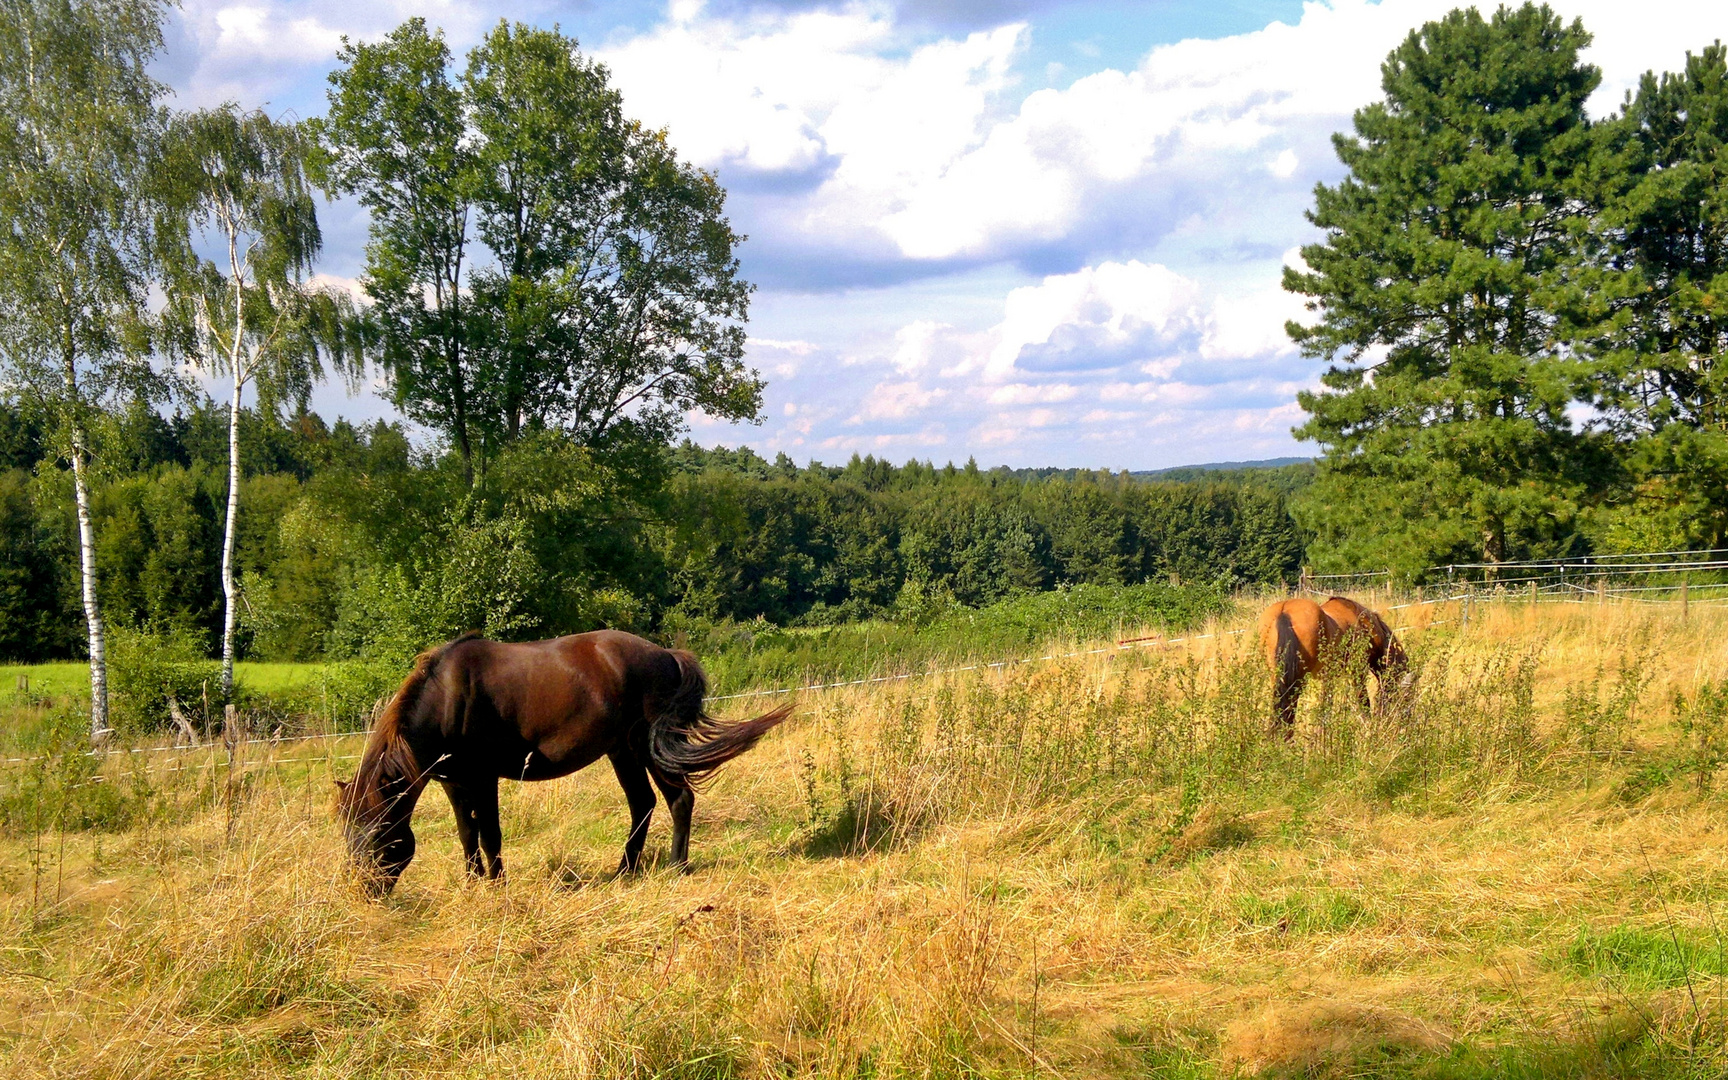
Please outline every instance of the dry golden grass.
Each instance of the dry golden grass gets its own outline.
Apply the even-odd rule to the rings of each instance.
[[[1720,890],[1728,878],[1728,841],[1702,727],[1678,731],[1671,700],[1728,673],[1728,609],[1694,608],[1504,604],[1476,606],[1465,629],[1454,606],[1403,611],[1425,677],[1417,715],[1382,722],[1354,716],[1338,694],[1311,693],[1295,748],[1265,739],[1264,679],[1248,635],[1225,635],[1184,646],[806,696],[798,721],[731,766],[697,805],[693,874],[611,879],[625,828],[623,801],[607,769],[504,791],[506,886],[464,881],[446,806],[430,791],[417,817],[421,853],[388,903],[366,903],[347,879],[326,792],[353,743],[253,754],[231,834],[217,770],[150,774],[155,811],[121,833],[44,831],[0,839],[0,1072],[7,1076],[371,1076],[662,1077],[1418,1075],[1718,1075],[1725,1061]]]

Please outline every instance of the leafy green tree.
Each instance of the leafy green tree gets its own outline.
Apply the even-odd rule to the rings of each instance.
[[[0,657],[22,662],[54,658],[76,643],[76,635],[68,632],[59,618],[61,583],[52,534],[44,527],[37,504],[38,490],[27,470],[13,468],[0,472]]]
[[[178,256],[170,265],[170,303],[191,338],[193,360],[205,371],[231,380],[228,422],[228,488],[220,567],[224,600],[221,689],[224,703],[232,699],[238,602],[235,551],[241,490],[240,427],[243,391],[255,381],[261,410],[270,411],[285,399],[303,408],[328,359],[356,379],[363,365],[347,294],[308,282],[321,242],[313,194],[304,169],[311,145],[297,125],[280,123],[259,112],[225,106],[177,118],[169,136],[164,170],[171,196],[186,213],[185,223],[214,242],[220,252],[214,260],[197,256],[188,231]]]
[[[1458,10],[1411,33],[1382,66],[1385,98],[1356,112],[1353,133],[1333,137],[1348,175],[1335,186],[1319,185],[1309,217],[1326,238],[1302,250],[1308,269],[1286,269],[1285,288],[1309,297],[1317,322],[1287,328],[1307,355],[1331,361],[1320,391],[1298,396],[1309,418],[1296,434],[1325,448],[1319,476],[1299,510],[1317,536],[1316,559],[1417,570],[1428,563],[1478,557],[1490,562],[1566,543],[1580,499],[1604,478],[1604,462],[1594,439],[1573,429],[1566,413],[1582,382],[1560,326],[1557,296],[1578,266],[1578,235],[1588,211],[1576,190],[1592,146],[1583,106],[1600,75],[1578,57],[1591,38],[1578,21],[1567,25],[1547,7],[1528,4],[1483,18],[1475,9]]]
[[[441,31],[431,34],[422,18],[408,20],[376,44],[345,42],[338,56],[343,66],[331,73],[328,115],[307,122],[322,148],[313,161],[315,173],[332,190],[357,196],[372,216],[362,283],[372,301],[371,316],[379,336],[379,356],[390,377],[394,403],[410,417],[449,436],[460,458],[465,479],[472,486],[477,434],[474,410],[477,376],[467,298],[468,249],[476,175],[461,90],[448,73],[451,57]]]
[[[1728,539],[1728,368],[1720,360],[1728,342],[1728,51],[1719,42],[1687,57],[1682,72],[1645,75],[1617,119],[1603,126],[1597,152],[1593,268],[1580,287],[1580,347],[1594,360],[1593,405],[1616,438],[1633,450],[1638,517],[1672,518],[1680,533],[1640,538],[1663,547],[1695,541],[1714,548]]]
[[[749,285],[739,277],[734,249],[740,241],[723,216],[725,194],[712,175],[679,162],[663,135],[628,119],[603,67],[582,57],[575,41],[556,32],[501,22],[469,55],[463,85],[474,141],[476,229],[497,261],[474,275],[475,311],[485,324],[481,386],[490,438],[511,442],[527,427],[562,428],[589,446],[599,444],[626,421],[658,441],[676,433],[692,408],[726,419],[753,419],[760,407],[761,381],[742,363]]]
[[[452,80],[446,43],[415,18],[375,45],[346,44],[331,82],[329,115],[312,123],[322,141],[321,174],[334,190],[355,193],[374,215],[365,278],[396,402],[411,417],[449,435],[472,487],[475,468],[531,429],[560,429],[588,446],[609,446],[622,437],[662,442],[681,428],[690,409],[729,419],[754,419],[760,407],[762,383],[742,361],[750,286],[739,277],[735,235],[724,217],[724,193],[712,175],[679,162],[664,136],[628,119],[603,67],[581,56],[575,41],[556,32],[501,23],[470,53],[464,76]],[[480,240],[491,260],[470,266],[469,240]]]
[[[91,734],[101,740],[109,730],[105,643],[90,496],[91,418],[96,405],[148,380],[149,366],[144,363],[148,257],[155,206],[148,174],[164,115],[157,101],[163,90],[147,71],[160,46],[165,7],[156,0],[6,0],[0,7],[0,324],[0,346],[9,379],[35,396],[56,425],[56,449],[72,466],[76,501],[80,574],[91,669]]]

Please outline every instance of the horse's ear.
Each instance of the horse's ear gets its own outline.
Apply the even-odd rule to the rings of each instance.
[[[352,784],[352,780],[334,779],[333,782],[339,790],[346,790]]]

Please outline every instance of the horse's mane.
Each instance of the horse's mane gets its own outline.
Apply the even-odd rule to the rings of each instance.
[[[393,782],[406,779],[412,784],[420,779],[421,769],[401,731],[403,713],[415,705],[425,684],[431,677],[445,652],[454,645],[478,636],[478,632],[470,631],[453,640],[421,652],[415,659],[414,668],[388,702],[372,726],[359,766],[341,801],[344,812],[351,818],[380,816],[386,805],[386,787]]]

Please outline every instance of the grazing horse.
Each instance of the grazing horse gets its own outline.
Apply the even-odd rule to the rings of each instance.
[[[1259,623],[1260,640],[1274,671],[1274,713],[1276,723],[1286,739],[1293,737],[1295,712],[1302,688],[1309,673],[1329,674],[1348,664],[1354,652],[1361,651],[1381,690],[1381,702],[1387,702],[1391,693],[1408,689],[1413,681],[1405,652],[1384,620],[1376,612],[1348,598],[1333,596],[1322,605],[1303,597],[1274,602],[1262,613]],[[1366,686],[1358,671],[1356,686],[1358,697],[1365,709],[1369,706]]]
[[[415,854],[410,818],[428,778],[440,782],[451,802],[469,874],[501,878],[498,780],[554,780],[608,757],[626,797],[632,818],[619,873],[638,869],[658,785],[672,813],[671,861],[686,870],[695,789],[721,765],[744,752],[791,714],[791,702],[751,720],[724,723],[705,714],[706,677],[694,654],[666,649],[628,633],[605,630],[537,642],[499,643],[468,635],[419,654],[412,671],[374,724],[354,779],[339,782],[338,809],[351,855],[370,894],[387,895]]]

